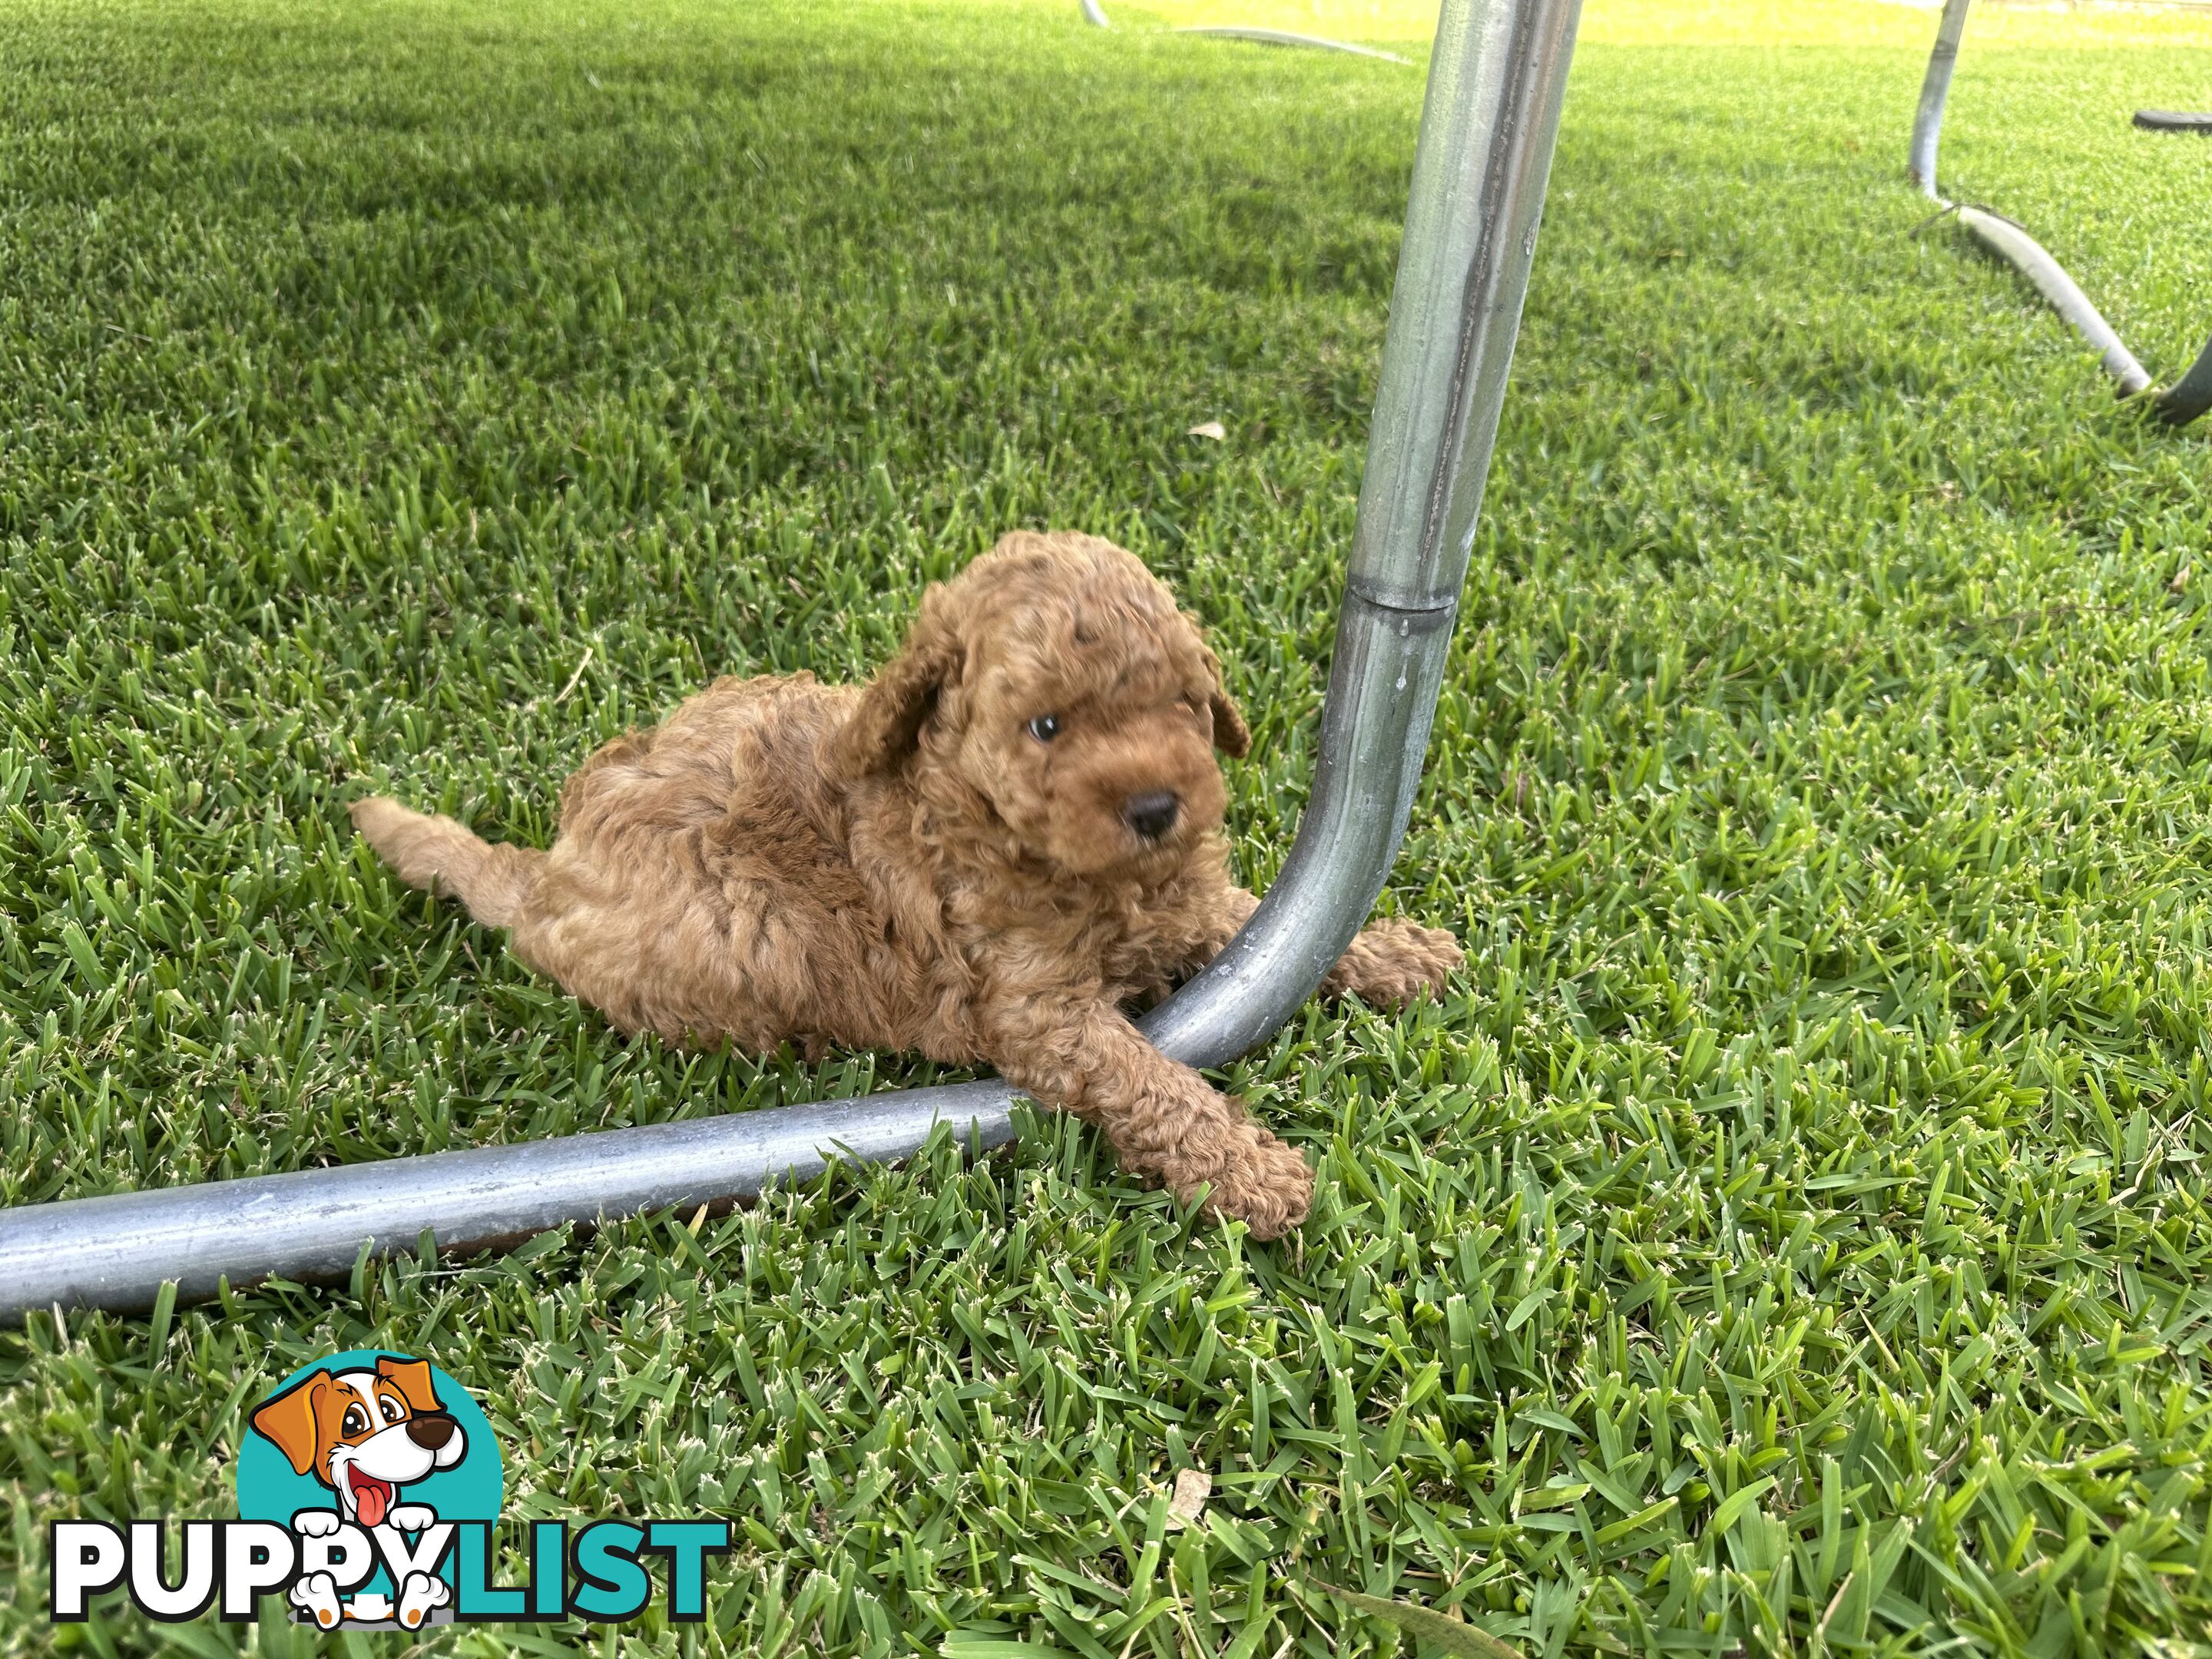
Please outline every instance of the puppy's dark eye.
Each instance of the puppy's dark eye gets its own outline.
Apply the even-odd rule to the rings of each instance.
[[[1035,717],[1028,722],[1027,731],[1034,738],[1042,743],[1051,743],[1060,733],[1062,725],[1059,716],[1051,714]]]
[[[344,1413],[341,1425],[342,1432],[349,1434],[360,1434],[365,1432],[369,1426],[366,1413],[357,1406],[349,1406]]]

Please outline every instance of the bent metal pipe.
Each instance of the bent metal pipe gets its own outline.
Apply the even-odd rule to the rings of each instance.
[[[1908,154],[1908,174],[1929,198],[1956,212],[1962,224],[1978,242],[2019,270],[2061,317],[2099,351],[2100,362],[2123,398],[2147,394],[2159,418],[2174,426],[2185,425],[2212,408],[2212,339],[2209,339],[2192,367],[2171,387],[2153,391],[2151,376],[2076,283],[2022,226],[1985,209],[1949,203],[1939,191],[1936,162],[1942,120],[1971,0],[1947,0],[1923,82]]]
[[[1218,1065],[1265,1040],[1305,1000],[1372,909],[1411,815],[1528,281],[1580,0],[1444,0],[1432,59],[1312,795],[1283,873],[1223,955],[1144,1023],[1162,1050],[1195,1066]],[[145,1310],[169,1281],[185,1300],[267,1277],[334,1279],[368,1253],[413,1249],[423,1233],[454,1253],[497,1248],[556,1226],[755,1197],[772,1182],[817,1174],[832,1156],[886,1162],[913,1155],[940,1122],[967,1143],[991,1146],[1011,1138],[1012,1096],[1002,1083],[988,1081],[519,1144],[23,1207],[0,1213],[0,1319],[53,1306]]]

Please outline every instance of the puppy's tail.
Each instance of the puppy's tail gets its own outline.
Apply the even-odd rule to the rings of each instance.
[[[520,919],[525,905],[536,887],[544,854],[535,849],[487,842],[453,819],[416,812],[387,798],[372,797],[353,802],[348,810],[358,830],[403,881],[414,887],[460,900],[478,922],[494,927],[510,927]]]

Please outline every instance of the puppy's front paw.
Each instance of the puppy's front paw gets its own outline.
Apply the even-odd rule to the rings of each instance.
[[[1244,1220],[1254,1237],[1263,1241],[1276,1239],[1299,1225],[1310,1211],[1314,1185],[1314,1173],[1297,1150],[1256,1125],[1247,1125],[1249,1138],[1205,1177],[1209,1190],[1203,1208],[1207,1214]],[[1190,1196],[1200,1183],[1194,1182],[1179,1196]]]
[[[1455,937],[1445,930],[1426,927],[1404,918],[1387,918],[1372,924],[1357,937],[1323,987],[1332,995],[1354,994],[1375,1007],[1391,1009],[1402,1008],[1424,993],[1440,995],[1449,974],[1462,964],[1465,954]]]
[[[307,1509],[295,1513],[290,1528],[302,1537],[321,1537],[336,1534],[342,1522],[342,1516],[335,1510]]]
[[[413,1630],[419,1628],[433,1609],[445,1605],[450,1598],[451,1589],[443,1579],[424,1573],[412,1573],[407,1577],[397,1609],[397,1620],[405,1629]]]
[[[420,1533],[435,1523],[436,1515],[434,1510],[425,1504],[398,1504],[391,1508],[386,1517],[387,1524],[404,1533]]]
[[[343,1616],[340,1601],[333,1576],[325,1571],[307,1574],[288,1591],[288,1599],[292,1605],[312,1615],[318,1625],[325,1631],[335,1628]]]

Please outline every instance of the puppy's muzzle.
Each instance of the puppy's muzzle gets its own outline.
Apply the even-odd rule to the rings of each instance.
[[[1163,790],[1132,796],[1123,805],[1123,818],[1132,830],[1144,840],[1158,842],[1172,831],[1180,812],[1180,799],[1174,792]]]
[[[417,1445],[426,1449],[434,1451],[445,1446],[456,1431],[457,1425],[450,1416],[443,1413],[417,1415],[407,1423],[407,1437]]]

